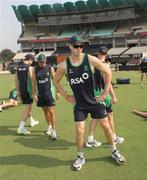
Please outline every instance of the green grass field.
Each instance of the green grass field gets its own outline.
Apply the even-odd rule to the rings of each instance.
[[[46,127],[46,123],[42,111],[33,104],[33,117],[40,121],[40,123],[37,127],[31,128],[28,122],[28,128],[32,133],[28,136],[21,136],[16,134],[16,130],[18,126],[21,114],[24,107],[21,103],[17,108],[10,108],[0,113],[0,179],[3,180],[90,180],[147,180],[147,120],[136,116],[130,112],[135,108],[141,110],[147,110],[147,84],[144,85],[144,89],[140,89],[140,84],[133,82],[139,82],[140,78],[139,72],[129,72],[113,72],[113,81],[119,77],[129,77],[131,80],[131,84],[127,85],[118,85],[118,87],[115,91],[119,101],[114,107],[114,113],[116,128],[116,130],[120,136],[124,136],[125,142],[118,146],[119,149],[126,158],[126,164],[119,166],[114,162],[110,156],[110,150],[104,145],[97,148],[88,149],[84,148],[84,153],[86,158],[86,162],[81,171],[77,172],[72,170],[71,165],[76,156],[75,135],[75,131],[71,105],[66,102],[62,97],[57,103],[56,113],[57,121],[57,125],[58,141],[51,141],[49,137],[44,134]],[[0,100],[6,99],[10,91],[14,85],[14,75],[0,75]],[[95,134],[96,138],[105,144],[106,142],[102,131],[98,125]],[[90,120],[90,116],[86,121],[85,132],[86,130],[85,138],[87,137],[88,127]],[[63,82],[66,89],[69,90],[67,83]]]

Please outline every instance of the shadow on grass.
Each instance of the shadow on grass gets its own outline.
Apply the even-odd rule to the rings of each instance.
[[[7,135],[20,136],[17,134],[17,130],[18,126],[0,126],[0,135],[3,136]],[[32,129],[29,125],[24,126],[27,127],[30,131],[31,129],[31,134],[28,136],[41,136],[40,133],[44,135],[46,133],[40,130],[36,130]]]
[[[139,117],[142,119],[139,119],[140,121],[147,122],[147,118],[145,118],[141,117],[143,118]]]
[[[0,135],[3,136],[12,136],[19,137],[14,140],[15,143],[18,143],[26,147],[30,147],[30,148],[50,150],[59,149],[67,149],[71,147],[71,146],[75,146],[75,143],[73,142],[68,141],[64,139],[58,138],[56,139],[58,140],[51,140],[49,136],[43,134],[39,134],[43,132],[41,131],[35,131],[35,135],[33,131],[32,132],[30,135],[26,136],[22,135],[18,135],[16,132],[18,126],[1,126],[0,129]]]
[[[46,168],[62,166],[70,165],[72,162],[72,160],[67,160],[67,161],[56,159],[58,158],[54,158],[40,155],[28,154],[23,154],[19,155],[3,157],[0,157],[0,165],[25,165],[34,167],[42,169],[40,168]]]
[[[41,135],[43,136],[37,137],[25,136],[17,138],[14,142],[18,143],[26,147],[38,149],[50,150],[54,150],[69,149],[71,145],[72,146],[75,146],[75,143],[67,141],[67,140],[62,139],[52,140],[46,136]]]
[[[92,159],[87,159],[86,162],[88,162],[95,161],[99,163],[100,162],[108,163],[112,164],[116,166],[120,166],[120,164],[116,163],[111,156],[106,156],[104,157],[100,157]]]
[[[46,168],[62,166],[69,166],[71,170],[75,171],[72,165],[74,161],[75,160],[62,160],[55,158],[40,155],[28,154],[22,154],[20,155],[10,156],[4,157],[0,157],[0,165],[24,165],[39,168],[41,169]],[[102,157],[100,158],[90,159],[86,159],[86,163],[95,161],[100,162],[112,163],[117,166],[120,166],[114,162],[111,157]]]
[[[88,164],[90,162],[97,162],[99,165],[99,162],[102,162],[112,164],[116,166],[120,166],[120,164],[118,164],[111,158],[113,157],[108,156],[107,157],[103,157],[88,159],[86,159],[85,163]],[[72,165],[74,161],[73,160],[71,165],[70,166],[70,167],[72,171],[76,171],[74,167],[72,166],[74,165]],[[84,164],[83,167],[81,168],[84,168]],[[90,165],[89,166],[90,168]]]
[[[0,134],[1,136],[10,135],[17,136],[16,129],[17,131],[18,126],[0,126]]]

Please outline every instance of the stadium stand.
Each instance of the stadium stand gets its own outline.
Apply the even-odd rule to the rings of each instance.
[[[141,51],[147,52],[147,47],[147,1],[145,0],[86,0],[81,0],[74,3],[69,1],[63,4],[59,3],[50,4],[34,5],[27,6],[25,5],[12,6],[17,19],[21,23],[22,27],[22,32],[18,40],[21,45],[21,52],[42,52],[51,51],[55,52],[50,54],[52,56],[56,56],[58,62],[62,61],[69,53],[68,45],[68,41],[70,37],[74,34],[79,34],[83,38],[85,46],[84,51],[96,55],[98,46],[104,45],[110,48],[110,52],[109,54],[112,58],[114,55],[110,53],[116,51],[117,56],[126,62],[126,59],[130,59],[134,56],[140,58],[143,52]],[[133,54],[126,54],[127,50],[124,55],[119,48],[129,49],[134,46],[138,48],[142,46],[146,48],[139,48],[138,51],[129,51]],[[118,60],[118,58],[114,58],[113,60]]]
[[[61,38],[70,38],[72,35],[77,34],[81,34],[80,30],[73,28],[69,27],[71,28],[64,29],[58,37]]]
[[[109,26],[104,25],[106,26],[104,27],[102,27],[102,26],[93,30],[90,31],[90,36],[97,36],[95,37],[104,36],[112,36],[112,35],[116,28],[115,25],[116,24]]]

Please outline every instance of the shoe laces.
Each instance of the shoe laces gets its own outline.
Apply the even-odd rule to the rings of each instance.
[[[115,140],[115,142],[123,142],[124,140],[124,138],[122,137],[117,136]]]
[[[113,153],[116,158],[121,158],[122,156],[118,150],[115,150]]]
[[[48,127],[47,131],[52,131],[52,127]]]
[[[94,143],[97,143],[97,140],[95,139],[94,138],[92,142]]]
[[[121,140],[123,138],[118,136],[117,135],[116,140]]]
[[[23,127],[25,128],[22,128],[23,131],[28,132],[30,132],[26,129],[28,128]]]
[[[82,163],[80,162],[85,158],[78,155],[75,161],[75,165],[76,164]]]

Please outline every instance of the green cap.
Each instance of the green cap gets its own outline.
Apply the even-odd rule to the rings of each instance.
[[[41,54],[39,55],[37,60],[40,62],[46,62],[46,56],[43,54]]]

